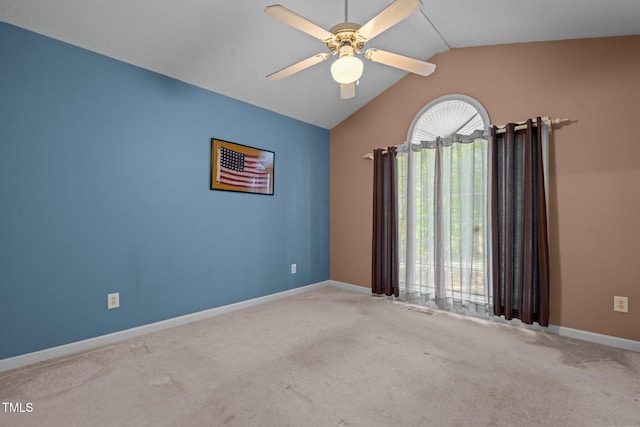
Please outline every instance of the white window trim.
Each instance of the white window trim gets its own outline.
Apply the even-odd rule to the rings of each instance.
[[[420,110],[414,117],[408,131],[404,146],[408,148],[412,138],[417,123],[428,110],[439,103],[458,100],[459,101],[465,102],[473,106],[480,114],[485,125],[484,131],[488,132],[491,123],[487,111],[481,103],[472,97],[462,94],[446,94],[448,95],[441,96],[431,101]]]

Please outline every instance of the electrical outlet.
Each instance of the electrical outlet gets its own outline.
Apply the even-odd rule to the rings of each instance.
[[[614,296],[614,311],[628,313],[628,297],[618,296]]]
[[[120,306],[119,303],[119,293],[112,293],[107,295],[107,308],[110,309],[118,308]]]
[[[297,270],[297,265],[295,264],[291,264],[291,274],[296,274]]]

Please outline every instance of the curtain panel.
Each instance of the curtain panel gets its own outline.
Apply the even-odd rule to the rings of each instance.
[[[541,119],[537,118],[537,126],[533,126],[533,121],[528,119],[525,129],[517,130],[514,123],[507,124],[505,133],[498,133],[495,125],[491,130],[492,160],[492,190],[491,205],[493,280],[493,300],[494,314],[509,319],[517,318],[528,324],[535,322],[548,327],[549,307],[549,280],[546,202],[542,147],[542,138],[548,138],[549,128],[543,125]]]
[[[477,132],[472,135],[459,135],[413,144],[403,153],[398,155],[399,220],[400,228],[399,254],[401,298],[411,303],[436,306],[440,308],[468,314],[488,315],[490,311],[489,261],[488,206],[488,140],[483,137],[482,132]]]
[[[381,149],[374,150],[374,179],[373,212],[372,271],[372,278],[371,289],[373,294],[383,294],[389,296],[399,297],[398,276],[397,225],[396,169],[396,147],[390,147],[385,150]]]

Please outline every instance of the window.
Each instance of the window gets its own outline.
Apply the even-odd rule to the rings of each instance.
[[[489,119],[485,109],[474,99],[461,95],[450,95],[433,100],[419,112],[411,125],[405,145],[397,157],[398,171],[399,271],[401,294],[407,301],[424,304],[434,304],[441,308],[484,313],[489,308],[488,241],[488,144],[486,137]]]

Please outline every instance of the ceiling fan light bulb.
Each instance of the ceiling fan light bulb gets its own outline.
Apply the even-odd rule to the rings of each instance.
[[[334,80],[341,84],[349,84],[355,82],[362,76],[363,70],[363,63],[359,58],[352,56],[344,56],[334,61],[331,67],[331,73]]]

